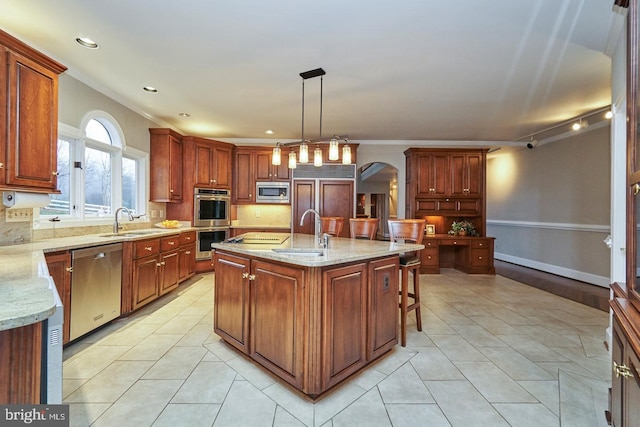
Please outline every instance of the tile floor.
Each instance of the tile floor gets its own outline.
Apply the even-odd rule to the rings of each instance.
[[[610,376],[609,355],[603,345],[609,314],[499,276],[469,275],[448,269],[439,275],[421,275],[423,332],[410,328],[407,348],[396,346],[392,352],[313,405],[240,356],[212,333],[213,274],[198,275],[172,294],[64,349],[64,403],[70,404],[71,426],[326,426],[330,427],[347,426],[536,426],[606,426],[607,390]]]

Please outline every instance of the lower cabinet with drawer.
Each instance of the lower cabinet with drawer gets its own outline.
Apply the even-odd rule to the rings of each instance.
[[[177,288],[180,283],[195,274],[195,232],[190,231],[185,233],[128,242],[123,243],[123,281],[122,314],[125,315],[151,302],[157,298]]]
[[[427,274],[438,274],[441,268],[454,268],[470,274],[495,274],[493,250],[494,244],[494,237],[455,236],[443,235],[435,235],[424,238],[422,243],[426,247],[420,252],[421,264],[420,273]]]

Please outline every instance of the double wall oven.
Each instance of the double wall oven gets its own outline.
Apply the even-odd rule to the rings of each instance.
[[[194,219],[193,224],[197,229],[197,244],[196,259],[211,259],[211,244],[223,241],[229,237],[230,223],[230,191],[225,189],[199,188],[194,188]]]

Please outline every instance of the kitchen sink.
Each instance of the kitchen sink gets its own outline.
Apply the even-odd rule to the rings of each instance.
[[[115,233],[108,233],[99,235],[99,237],[135,237],[148,235],[155,234],[162,232],[164,230],[140,230],[138,231],[134,231]]]
[[[277,253],[288,255],[303,256],[322,256],[324,252],[324,249],[302,248],[275,248],[271,250]]]

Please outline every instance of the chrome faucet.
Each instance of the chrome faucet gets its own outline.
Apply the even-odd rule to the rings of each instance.
[[[113,228],[113,233],[116,234],[118,233],[120,228],[121,228],[118,221],[118,218],[120,211],[124,210],[128,213],[129,221],[133,221],[134,217],[132,213],[128,208],[124,207],[119,207],[115,212],[115,218]]]
[[[319,247],[324,247],[324,242],[322,237],[321,226],[321,222],[320,215],[318,211],[313,209],[308,209],[302,214],[300,222],[300,226],[304,225],[303,224],[304,219],[307,214],[307,213],[311,212],[315,215],[316,219],[315,224],[315,233],[318,243]]]

